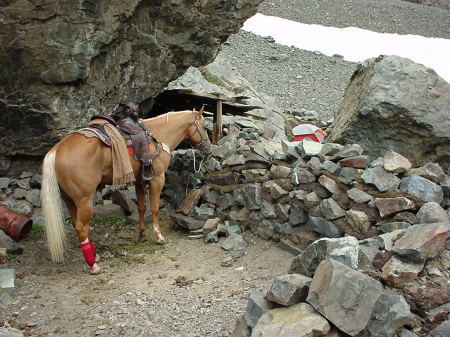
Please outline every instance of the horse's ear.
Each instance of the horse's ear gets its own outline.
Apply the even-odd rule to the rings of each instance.
[[[202,105],[202,106],[198,113],[199,116],[203,116],[202,115],[204,111],[204,105]]]

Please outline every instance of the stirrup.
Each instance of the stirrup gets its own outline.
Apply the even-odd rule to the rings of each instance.
[[[146,176],[145,173],[146,168],[144,164],[142,162],[141,169],[141,174],[142,178],[144,181],[148,181],[152,180],[156,177],[156,173],[152,165],[151,164],[147,166],[149,167],[151,171],[151,175],[150,176]]]

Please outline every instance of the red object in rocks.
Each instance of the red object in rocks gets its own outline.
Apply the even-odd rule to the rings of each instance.
[[[0,229],[2,230],[9,236],[16,241],[20,241],[22,239],[28,234],[31,229],[33,221],[28,217],[22,214],[16,212],[4,205],[0,205]]]

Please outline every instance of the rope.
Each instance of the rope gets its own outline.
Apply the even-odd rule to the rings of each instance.
[[[204,156],[200,154],[202,158],[199,165],[198,169],[196,169],[196,157],[194,149],[191,148],[191,152],[193,156],[193,162],[194,172],[198,173],[201,169],[201,167],[203,163],[205,156]],[[185,195],[187,195],[188,189],[189,179],[189,175],[186,182],[185,193]]]

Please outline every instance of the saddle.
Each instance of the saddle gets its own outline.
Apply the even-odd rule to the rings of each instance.
[[[98,119],[102,119],[106,120],[117,128],[125,139],[127,146],[132,148],[134,157],[136,161],[140,161],[142,166],[141,172],[143,180],[151,180],[157,175],[152,165],[152,160],[160,154],[161,148],[161,143],[156,140],[151,133],[140,120],[127,116],[120,119],[115,119],[111,116],[102,114],[97,114],[92,117],[91,120]],[[151,156],[148,143],[155,142],[157,143],[156,149],[156,153]],[[93,127],[105,135],[105,133],[102,126],[98,124],[92,124],[88,127]],[[149,176],[145,176],[148,169],[151,172]]]

